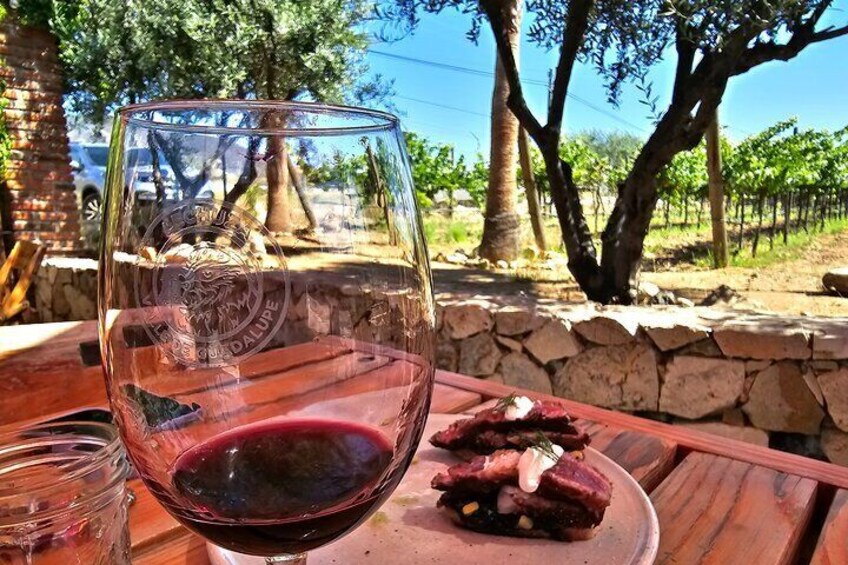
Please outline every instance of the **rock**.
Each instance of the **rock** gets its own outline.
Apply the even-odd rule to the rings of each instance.
[[[517,351],[518,352],[522,351],[523,347],[522,343],[520,341],[507,337],[499,335],[496,335],[495,338],[498,343],[503,346],[513,351]]]
[[[446,262],[454,264],[458,264],[463,265],[468,262],[468,257],[462,253],[457,252],[449,254],[446,258]]]
[[[507,261],[503,260],[497,260],[495,263],[496,268],[501,269],[507,269],[509,268],[509,264]]]
[[[824,274],[822,278],[822,282],[824,289],[840,296],[844,296],[848,295],[848,267],[839,268],[833,269]]]
[[[737,361],[685,356],[677,356],[667,365],[660,396],[659,407],[660,411],[690,419],[702,418],[725,409],[734,408],[743,390],[745,375],[744,363]]]
[[[745,426],[746,423],[744,414],[741,409],[737,408],[723,410],[721,419],[722,423],[733,426]]]
[[[728,322],[713,329],[713,337],[725,356],[738,358],[771,360],[794,359],[810,359],[812,352],[810,345],[809,334],[793,325],[789,326],[781,325],[779,317],[773,323],[752,321]]]
[[[841,328],[825,334],[817,333],[813,335],[813,359],[835,360],[848,359],[848,332]]]
[[[332,311],[330,305],[322,302],[317,298],[305,292],[294,307],[293,315],[295,319],[305,320],[307,325],[315,334],[322,335],[330,334]]]
[[[656,297],[662,290],[655,284],[648,281],[640,281],[637,286],[637,292],[642,295],[643,295],[649,299]]]
[[[70,311],[68,320],[89,320],[97,318],[97,306],[95,300],[85,295],[72,285],[65,285],[63,289]]]
[[[53,300],[52,307],[53,319],[65,321],[70,313],[71,309],[65,290],[65,285],[58,284],[58,276],[57,278],[57,283],[54,287],[52,295]]]
[[[824,412],[804,380],[800,369],[795,363],[781,362],[773,365],[757,374],[743,410],[755,427],[771,431],[790,432],[811,435],[818,434],[824,417]]]
[[[707,330],[701,327],[695,327],[687,325],[675,325],[671,327],[655,327],[643,326],[647,334],[660,350],[664,352],[674,350],[709,337]]]
[[[695,306],[695,303],[691,300],[687,298],[678,296],[676,299],[677,305],[684,307],[690,308]]]
[[[706,357],[724,357],[721,351],[711,337],[686,346],[676,353],[683,355],[690,355]]]
[[[492,317],[486,309],[476,304],[456,304],[446,306],[443,315],[443,326],[448,336],[453,339],[462,339],[491,329],[493,325]]]
[[[808,369],[802,373],[805,383],[813,394],[820,406],[825,406],[825,401],[821,387],[814,373]],[[843,381],[843,383],[847,381]]]
[[[444,340],[440,340],[436,349],[436,365],[438,369],[447,371],[456,372],[458,368],[459,355],[455,346],[452,342]]]
[[[828,360],[813,360],[811,365],[813,369],[816,373],[822,373],[826,372],[835,371],[839,369],[839,365],[836,361]],[[814,355],[815,357],[815,350]]]
[[[583,348],[580,342],[562,320],[549,320],[540,328],[534,331],[524,342],[524,346],[531,355],[543,365],[551,361],[574,356],[581,352]]]
[[[745,362],[745,367],[746,373],[751,374],[756,373],[769,367],[773,363],[769,360],[749,360]]]
[[[823,374],[818,377],[818,382],[821,388],[827,406],[827,410],[837,427],[843,431],[848,433],[848,369],[841,369],[836,371]]]
[[[538,328],[545,322],[545,319],[531,312],[524,310],[511,309],[499,311],[494,313],[495,329],[498,334],[506,336],[513,336],[525,334]]]
[[[624,320],[601,315],[574,323],[574,329],[588,341],[601,345],[621,345],[634,341],[639,327],[638,323],[632,320]]]
[[[730,425],[720,422],[675,422],[676,425],[703,432],[723,437],[766,447],[769,445],[769,434],[765,431],[753,427],[749,427]]]
[[[639,342],[625,345],[592,348],[573,357],[553,376],[553,388],[555,395],[603,407],[626,410],[643,410],[656,411],[658,407],[659,383],[655,349]]]
[[[828,459],[833,463],[844,466],[848,466],[848,433],[838,430],[830,428],[826,428],[822,430],[821,441],[821,446]]]
[[[699,304],[701,306],[713,306],[720,303],[728,304],[732,304],[739,300],[740,296],[738,292],[726,285],[722,284],[717,288],[709,293]]]
[[[524,354],[514,352],[508,354],[502,358],[498,368],[498,372],[502,377],[504,384],[537,392],[548,394],[552,394],[552,388],[550,379],[546,371],[540,367]]]
[[[458,368],[460,373],[472,376],[488,376],[494,373],[502,356],[502,354],[492,336],[486,333],[482,333],[466,339],[461,342]]]

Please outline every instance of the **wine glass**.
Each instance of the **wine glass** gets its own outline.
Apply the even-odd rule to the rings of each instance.
[[[102,353],[111,407],[130,458],[149,490],[187,528],[226,550],[265,557],[267,562],[302,562],[305,551],[322,546],[356,528],[391,494],[409,465],[423,430],[433,387],[434,313],[430,272],[403,139],[396,117],[381,112],[297,102],[229,101],[170,101],[131,106],[119,110],[114,124],[107,176],[100,263],[99,314]]]

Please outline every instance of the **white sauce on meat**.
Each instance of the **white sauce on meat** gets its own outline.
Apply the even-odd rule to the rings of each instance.
[[[564,453],[564,449],[557,445],[552,445],[553,454],[550,453],[537,447],[531,447],[524,451],[519,460],[518,466],[519,476],[519,487],[524,491],[528,493],[533,493],[538,489],[541,476],[544,472],[554,466]],[[555,454],[556,458],[551,457]]]
[[[504,418],[507,420],[512,421],[526,417],[530,412],[534,405],[534,401],[527,397],[523,396],[518,396],[513,399],[513,401],[506,409],[504,413]]]

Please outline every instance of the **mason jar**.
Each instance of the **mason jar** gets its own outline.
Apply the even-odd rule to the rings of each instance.
[[[0,433],[0,565],[50,565],[54,564],[117,565],[130,564],[130,549],[127,516],[128,499],[125,485],[129,468],[123,448],[116,430],[113,426],[101,423],[62,422],[33,425],[13,431]]]

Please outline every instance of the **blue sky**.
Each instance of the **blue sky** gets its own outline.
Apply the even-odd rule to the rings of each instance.
[[[479,44],[475,45],[464,36],[470,27],[470,18],[451,9],[437,15],[425,15],[414,33],[397,42],[373,44],[367,58],[372,70],[394,80],[395,95],[392,101],[405,127],[436,141],[454,144],[460,152],[473,155],[479,150],[488,156],[489,122],[495,51],[490,29],[484,27]],[[848,40],[848,36],[809,47],[792,61],[769,63],[731,81],[721,109],[721,120],[727,135],[736,141],[790,116],[798,116],[800,127],[839,129],[848,123]],[[566,104],[565,129],[571,132],[590,129],[621,130],[645,136],[652,130],[647,108],[639,102],[641,94],[631,86],[625,87],[619,108],[608,105],[602,80],[590,67],[580,67],[575,73],[570,91],[581,100],[571,99]],[[555,64],[556,56],[529,43],[525,33],[521,48],[521,63],[526,95],[531,108],[541,116],[546,106],[547,71]],[[672,79],[674,60],[673,54],[652,71],[655,93],[667,92]],[[478,73],[457,72],[397,58],[411,58],[473,69]],[[848,0],[837,0],[830,22],[848,21]],[[524,29],[530,21],[525,16]]]

